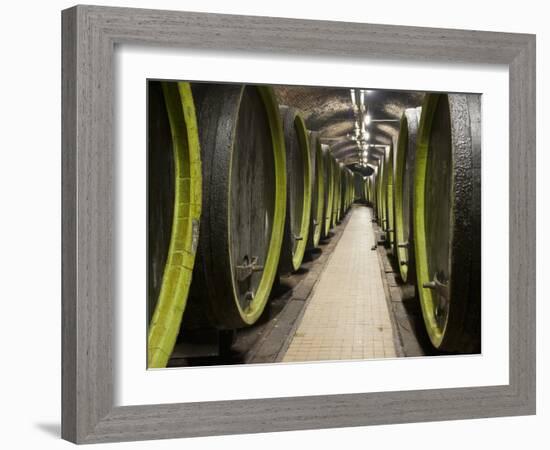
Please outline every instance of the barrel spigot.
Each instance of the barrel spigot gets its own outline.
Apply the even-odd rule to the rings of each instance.
[[[247,257],[244,258],[244,263],[235,267],[236,271],[236,276],[238,281],[243,281],[252,275],[252,273],[257,272],[264,270],[264,266],[258,264],[258,257],[254,255],[249,262]]]
[[[426,282],[422,284],[423,288],[434,290],[437,293],[442,297],[446,299],[449,299],[448,284],[441,281],[437,272],[432,281]]]

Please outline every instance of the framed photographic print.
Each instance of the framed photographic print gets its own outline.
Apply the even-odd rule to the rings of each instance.
[[[87,6],[76,6],[62,12],[63,140],[63,302],[62,436],[78,443],[168,438],[532,414],[535,410],[535,41],[534,35]]]

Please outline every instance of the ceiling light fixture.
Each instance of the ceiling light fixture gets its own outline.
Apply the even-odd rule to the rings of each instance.
[[[371,117],[368,112],[368,107],[365,103],[365,97],[369,91],[365,89],[350,89],[351,100],[353,105],[354,121],[354,135],[347,135],[348,139],[358,142],[358,147],[366,149],[365,145],[368,145],[371,135],[367,128],[371,122]]]

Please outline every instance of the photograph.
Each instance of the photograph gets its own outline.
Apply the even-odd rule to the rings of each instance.
[[[147,79],[147,93],[147,233],[147,303],[147,369],[244,364],[346,361],[388,358],[481,355],[481,114],[483,95],[479,93],[393,90],[361,87],[300,86],[182,80]]]

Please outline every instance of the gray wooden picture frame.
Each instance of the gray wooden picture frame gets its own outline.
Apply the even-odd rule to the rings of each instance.
[[[62,11],[62,438],[78,443],[87,443],[261,432],[535,414],[535,106],[535,35],[241,16],[89,6],[78,6]],[[200,49],[251,51],[277,54],[390,59],[416,61],[503,64],[509,67],[510,216],[509,339],[509,384],[497,386],[315,396],[114,407],[113,398],[113,314],[115,263],[113,259],[115,195],[113,125],[113,54],[115,45],[125,43]]]

